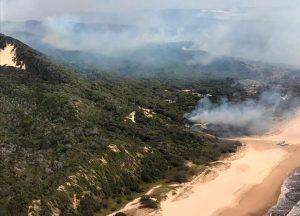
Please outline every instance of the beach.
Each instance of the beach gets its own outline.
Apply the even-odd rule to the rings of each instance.
[[[174,196],[174,191],[167,194],[167,199],[162,202],[160,210],[155,213],[155,215],[171,216],[179,216],[183,215],[196,216],[225,216],[262,215],[266,213],[276,202],[280,193],[280,189],[283,182],[294,169],[300,166],[300,113],[298,112],[292,119],[274,133],[270,135],[251,137],[246,137],[239,139],[244,145],[242,152],[238,152],[236,157],[229,158],[220,162],[224,166],[218,166],[212,169],[208,175],[214,177],[208,177],[202,174],[194,179],[193,181],[178,188]],[[290,145],[280,147],[277,143],[284,140]]]

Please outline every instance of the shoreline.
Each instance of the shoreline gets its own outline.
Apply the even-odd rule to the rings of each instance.
[[[182,199],[187,198],[192,186],[196,183],[203,182],[201,183],[208,182],[218,177],[218,173],[227,169],[230,168],[230,162],[242,157],[246,153],[247,149],[247,145],[243,145],[238,148],[236,152],[224,155],[218,161],[212,162],[205,169],[199,173],[193,176],[189,181],[182,183],[168,184],[169,190],[165,194],[166,198],[162,202],[166,199],[173,197],[174,199],[174,191],[177,194],[176,199]],[[152,216],[158,216],[162,215],[159,212],[160,208],[158,209],[139,208],[140,204],[139,199],[141,198],[140,196],[127,203],[120,209],[114,212],[107,215],[108,216],[114,216],[116,213],[121,212],[125,213],[131,216],[143,216],[147,215]],[[158,184],[148,189],[145,195],[152,195],[156,190],[163,186],[162,183],[158,183]]]
[[[197,215],[207,216],[211,215],[216,216],[225,216],[262,215],[268,211],[277,201],[283,181],[300,165],[300,134],[297,133],[300,131],[300,111],[289,121],[285,123],[281,123],[277,133],[267,134],[262,136],[252,137],[244,137],[239,139],[242,143],[246,143],[248,149],[243,157],[232,161],[229,169],[218,172],[217,177],[211,180],[208,184],[204,182],[196,183],[189,188],[189,193],[184,194],[184,198],[176,199],[169,197],[161,203],[161,209],[154,215],[159,216],[179,216],[183,213],[190,216]],[[281,147],[275,144],[283,140],[287,141],[290,145],[285,147]],[[233,169],[238,169],[245,173],[236,174]],[[240,180],[240,175],[244,175],[245,179]],[[251,160],[244,160],[248,157]],[[231,170],[230,174],[228,170]]]
[[[202,173],[191,182],[177,190],[178,195],[174,197],[171,196],[172,191],[168,194],[167,199],[161,202],[161,208],[156,212],[155,216],[181,216],[183,211],[186,215],[193,216],[198,216],[200,213],[204,216],[215,215],[219,210],[236,203],[236,198],[239,197],[246,192],[253,186],[261,183],[280,163],[287,154],[285,150],[272,143],[266,143],[257,148],[252,142],[246,144],[245,149],[222,161],[226,166],[217,167],[211,174],[202,176]],[[261,166],[251,161],[259,162],[264,161]]]
[[[214,162],[201,173],[195,176],[188,182],[170,186],[174,187],[166,194],[166,199],[162,200],[159,210],[141,209],[132,209],[129,215],[136,216],[146,215],[157,216],[182,216],[183,213],[190,216],[223,216],[238,216],[255,215],[260,216],[266,213],[277,201],[283,181],[300,165],[300,133],[298,136],[298,131],[300,131],[300,111],[291,120],[285,123],[280,123],[282,127],[278,127],[277,133],[267,134],[262,136],[242,137],[234,140],[240,140],[243,144],[238,151],[222,158],[218,161]],[[277,143],[283,140],[287,141],[291,145],[284,147],[278,146]]]
[[[271,207],[275,205],[281,192],[281,187],[286,178],[298,167],[300,166],[300,146],[291,146],[288,150],[288,152],[281,162],[277,165],[263,181],[261,184],[255,185],[251,187],[244,193],[237,197],[236,201],[231,207],[221,208],[213,215],[217,216],[232,216],[251,215],[256,216],[265,215]]]
[[[236,216],[249,215],[258,216],[266,214],[270,208],[271,208],[276,204],[281,193],[281,188],[283,183],[288,177],[296,168],[300,167],[300,134],[297,132],[300,131],[300,110],[295,115],[295,117],[288,122],[284,123],[284,126],[278,132],[273,134],[269,134],[264,137],[256,137],[249,140],[255,141],[255,139],[261,140],[264,139],[274,142],[283,140],[287,141],[290,145],[284,148],[289,152],[278,165],[271,172],[264,180],[261,184],[256,185],[252,186],[249,190],[237,197],[236,198],[236,202],[231,205],[224,208],[220,208],[216,213],[215,216]]]

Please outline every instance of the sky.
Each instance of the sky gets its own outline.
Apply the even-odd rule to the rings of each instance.
[[[17,0],[0,0],[1,4],[1,20],[17,21],[31,19],[42,19],[48,16],[55,16],[65,14],[74,14],[88,12],[106,12],[125,11],[148,10],[158,10],[168,8],[210,8],[255,7],[265,8],[274,7],[287,7],[293,5],[296,0],[162,0],[89,0]]]
[[[217,56],[233,56],[262,61],[288,64],[299,65],[300,53],[300,0],[0,0],[0,21],[23,21],[35,19],[42,21],[44,29],[41,43],[60,49],[94,51],[112,55],[141,47],[150,43],[160,43],[190,41],[194,44],[193,49],[205,50],[211,54],[213,59]],[[90,22],[106,24],[123,24],[135,27],[133,31],[129,27],[128,31],[114,32],[107,29],[99,32],[78,28],[74,22]],[[163,13],[162,9],[185,9],[231,9],[229,13],[220,14],[216,13],[214,15],[186,10],[182,13]],[[8,28],[3,23],[0,27],[0,31]],[[200,61],[196,58],[188,63],[197,63]],[[15,31],[22,31],[17,25]]]

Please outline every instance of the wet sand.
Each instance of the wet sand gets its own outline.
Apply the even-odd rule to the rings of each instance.
[[[174,196],[169,195],[167,199],[161,203],[161,210],[155,215],[172,216],[180,216],[184,215],[195,216],[208,216],[212,215],[217,216],[224,216],[263,215],[271,207],[275,204],[279,195],[282,183],[285,179],[296,167],[300,166],[300,112],[276,134],[257,137],[245,137],[240,140],[247,145],[245,153],[240,158],[230,161],[230,167],[225,170],[217,171],[217,176],[211,180],[207,181],[199,179],[188,186],[189,190],[184,190],[185,186],[178,190],[178,195]],[[275,144],[282,140],[287,141],[290,145],[286,147],[281,147]]]
[[[254,143],[265,142],[276,142],[284,140],[291,145],[284,148],[288,153],[280,163],[271,172],[264,180],[261,184],[251,187],[248,191],[236,198],[235,202],[229,207],[224,208],[219,210],[215,215],[222,216],[232,216],[255,215],[259,216],[265,214],[272,206],[276,204],[278,197],[280,194],[280,190],[283,182],[296,168],[300,166],[300,112],[298,112],[296,116],[289,122],[285,126],[281,131],[275,134],[269,136],[248,138],[240,139],[243,141],[250,141]]]
[[[264,215],[273,205],[275,205],[280,194],[280,190],[283,182],[293,170],[300,166],[300,147],[293,147],[289,148],[289,152],[286,156],[284,160],[274,169],[271,172],[263,181],[263,182],[250,188],[250,189],[238,197],[234,204],[230,207],[218,210],[214,215],[223,216],[241,216],[245,215],[258,216]]]

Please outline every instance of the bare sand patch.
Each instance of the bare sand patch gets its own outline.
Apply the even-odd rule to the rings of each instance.
[[[26,68],[25,64],[21,63],[21,65],[17,65],[16,60],[16,50],[15,46],[11,44],[7,44],[4,49],[0,49],[0,65],[3,66],[11,66],[25,70]]]
[[[118,145],[113,144],[109,144],[111,145],[108,145],[108,147],[112,152],[117,153],[121,152],[117,146]]]
[[[149,213],[153,211],[148,209],[140,209],[141,204],[140,203],[140,197],[137,198],[128,203],[121,209],[108,215],[109,216],[114,216],[116,213],[121,212],[125,212],[130,215],[140,216],[141,215],[146,215],[151,214]],[[157,185],[149,190],[145,195],[151,195],[157,188],[161,187],[161,185]]]
[[[136,111],[131,112],[126,118],[125,116],[125,122],[127,119],[134,123],[136,123],[135,119]]]

